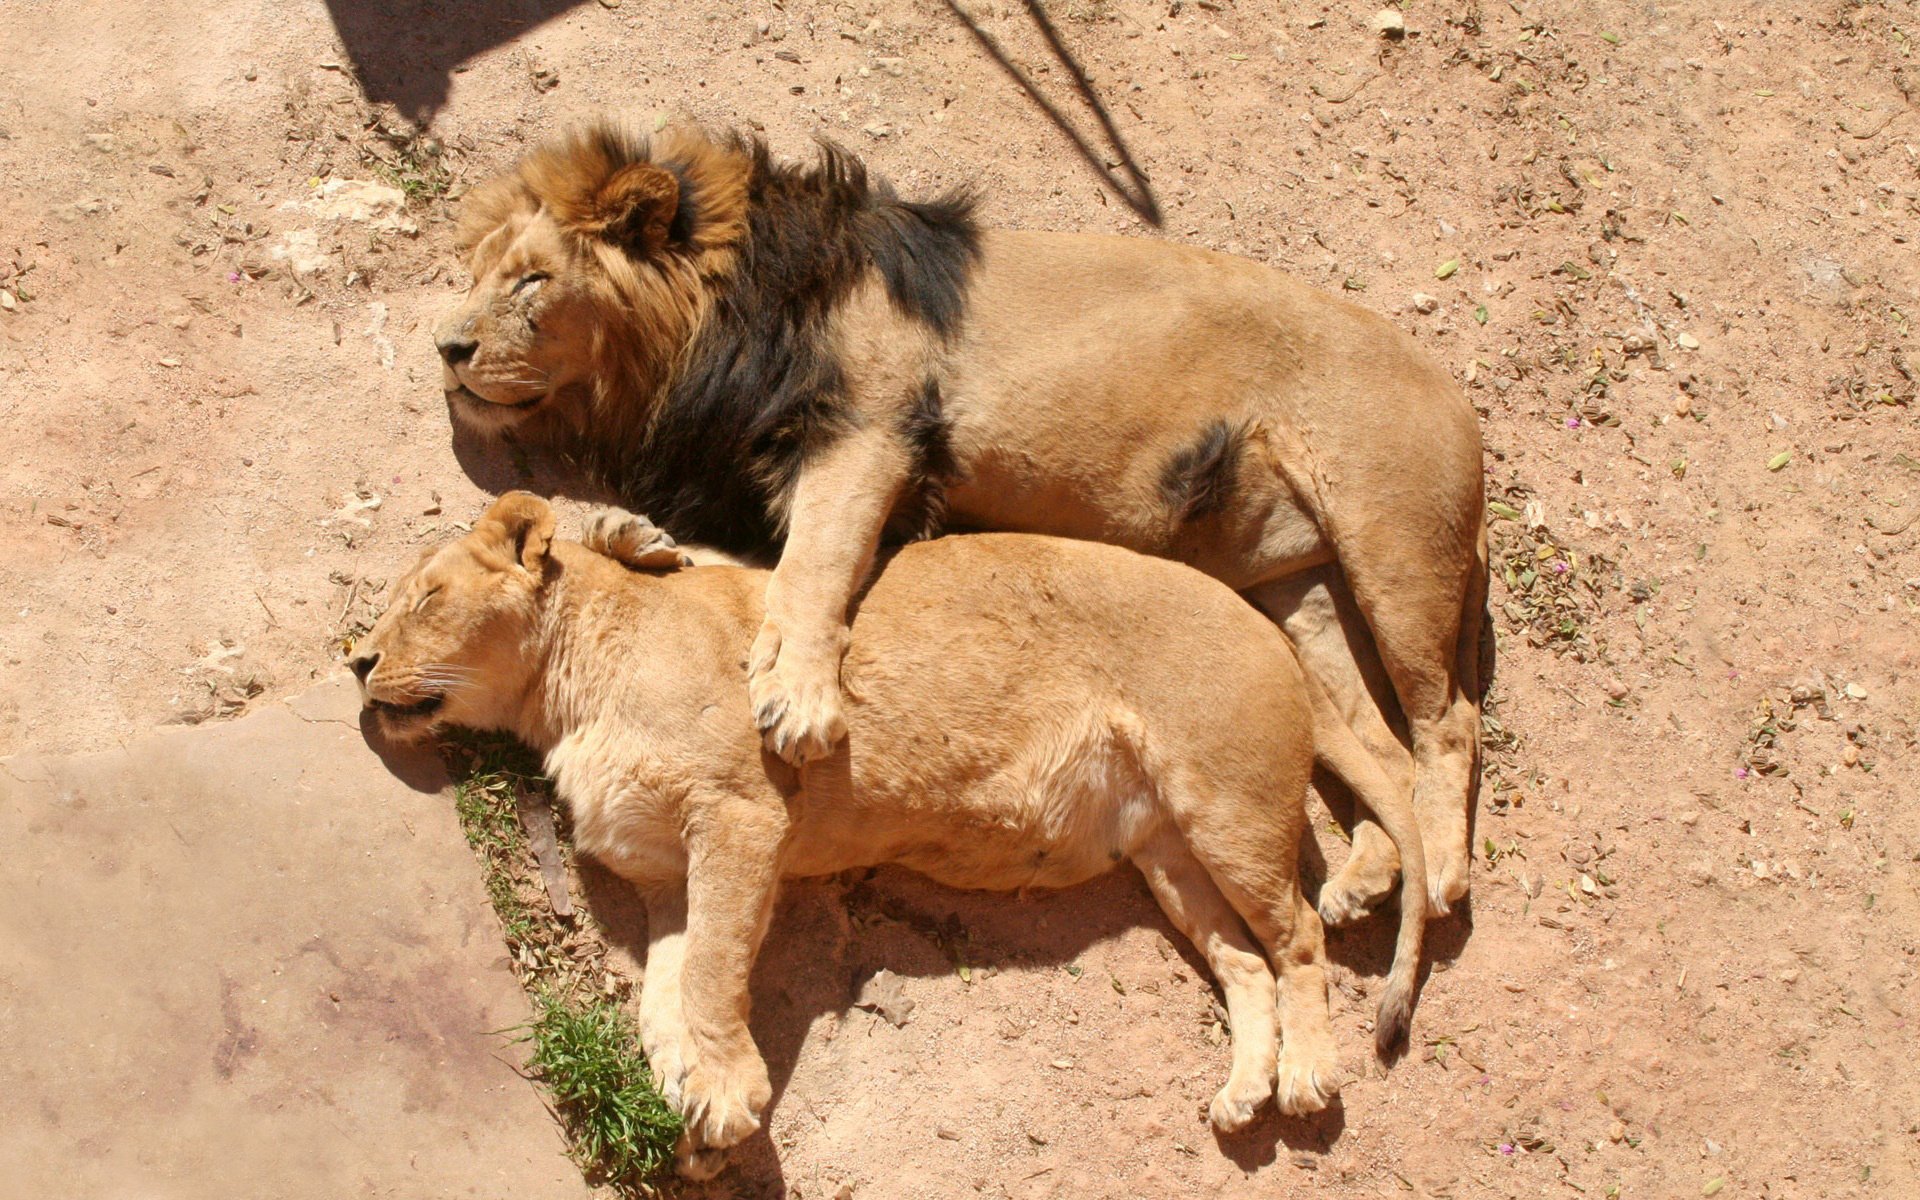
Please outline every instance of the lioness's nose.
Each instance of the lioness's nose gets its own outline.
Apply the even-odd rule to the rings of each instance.
[[[462,331],[436,338],[436,346],[444,361],[450,366],[458,365],[471,359],[477,350],[478,342]]]
[[[365,682],[378,662],[380,656],[378,652],[356,655],[349,659],[349,667],[361,682]]]

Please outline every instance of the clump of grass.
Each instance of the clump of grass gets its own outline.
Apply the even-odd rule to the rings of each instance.
[[[668,1162],[681,1129],[680,1118],[662,1097],[639,1047],[632,1022],[618,1005],[604,1000],[578,1001],[547,995],[537,998],[542,1009],[525,1036],[533,1047],[529,1066],[549,1090],[581,1166],[596,1181],[632,1186],[641,1182]]]
[[[447,742],[444,749],[455,784],[455,808],[465,837],[481,864],[485,890],[503,929],[513,967],[537,1014],[519,1038],[530,1045],[529,1073],[550,1092],[553,1107],[568,1136],[574,1158],[588,1177],[628,1195],[639,1195],[648,1176],[670,1161],[682,1124],[659,1091],[638,1044],[637,1032],[619,1001],[628,992],[626,981],[606,967],[606,948],[589,921],[561,919],[551,911],[519,810],[522,796],[552,798],[550,781],[542,774],[537,758],[516,740],[498,735],[465,734]]]
[[[418,207],[447,196],[453,184],[453,176],[445,160],[445,146],[437,139],[423,134],[402,123],[380,122],[371,129],[376,140],[360,145],[362,160],[390,185],[401,190],[411,206]]]

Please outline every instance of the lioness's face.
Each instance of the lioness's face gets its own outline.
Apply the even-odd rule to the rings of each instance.
[[[465,538],[427,554],[396,584],[391,602],[367,636],[356,643],[349,664],[360,681],[363,701],[385,736],[400,741],[418,741],[447,725],[483,729],[511,728],[534,671],[540,593],[554,517],[545,501],[524,493],[509,493],[488,510]]]
[[[567,390],[586,383],[591,374],[593,332],[597,324],[596,273],[590,249],[567,235],[543,209],[514,212],[475,245],[469,260],[475,281],[466,296],[437,325],[434,336],[444,364],[444,387],[456,416],[486,430],[504,431],[565,401]]]

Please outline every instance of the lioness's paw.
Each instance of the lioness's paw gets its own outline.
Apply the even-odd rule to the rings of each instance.
[[[1213,1126],[1222,1133],[1234,1133],[1250,1124],[1259,1108],[1271,1095],[1272,1091],[1264,1078],[1241,1080],[1232,1079],[1215,1095],[1209,1106],[1209,1118]]]
[[[648,1031],[642,1029],[642,1046],[653,1074],[667,1103],[677,1109],[681,1107],[683,1082],[688,1070],[687,1058],[683,1050],[683,1044],[679,1037],[648,1037]]]
[[[682,1177],[694,1182],[702,1182],[712,1179],[725,1167],[728,1157],[727,1150],[698,1146],[690,1134],[683,1134],[675,1148],[675,1170]]]
[[[761,1114],[772,1095],[764,1064],[755,1056],[731,1069],[719,1067],[701,1058],[686,1075],[682,1083],[680,1108],[693,1143],[704,1150],[726,1150],[759,1130]]]
[[[1337,1058],[1330,1040],[1324,1043],[1301,1047],[1283,1047],[1276,1075],[1275,1094],[1281,1111],[1291,1117],[1323,1111],[1340,1092]]]
[[[631,567],[652,569],[669,568],[691,565],[691,559],[679,550],[674,540],[645,517],[617,507],[607,507],[591,513],[586,522],[582,542],[587,548],[611,557]]]
[[[835,662],[827,658],[805,663],[789,650],[783,651],[779,630],[768,623],[757,638],[750,662],[749,698],[757,728],[762,732],[767,749],[796,767],[829,754],[847,734]]]

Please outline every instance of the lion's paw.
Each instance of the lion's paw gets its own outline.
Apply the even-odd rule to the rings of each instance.
[[[749,698],[757,728],[762,732],[767,749],[796,767],[829,754],[847,736],[836,667],[826,660],[803,668],[791,653],[782,653],[780,636],[776,628],[768,623],[756,640],[749,675]]]
[[[1315,1039],[1315,1044],[1299,1047],[1283,1046],[1276,1074],[1275,1094],[1281,1111],[1288,1116],[1301,1116],[1324,1110],[1340,1092],[1337,1058],[1331,1039]]]
[[[1469,889],[1469,866],[1467,854],[1463,847],[1435,855],[1429,849],[1428,896],[1428,917],[1439,918],[1449,914],[1453,906],[1466,896]]]
[[[674,539],[645,517],[617,507],[610,506],[593,512],[586,521],[582,541],[587,548],[611,557],[631,567],[650,569],[671,568],[691,565],[691,559],[679,550]]]
[[[1316,907],[1321,918],[1329,926],[1337,927],[1349,925],[1368,915],[1393,889],[1395,873],[1394,869],[1379,870],[1369,864],[1356,863],[1352,856],[1339,872],[1322,885]]]

